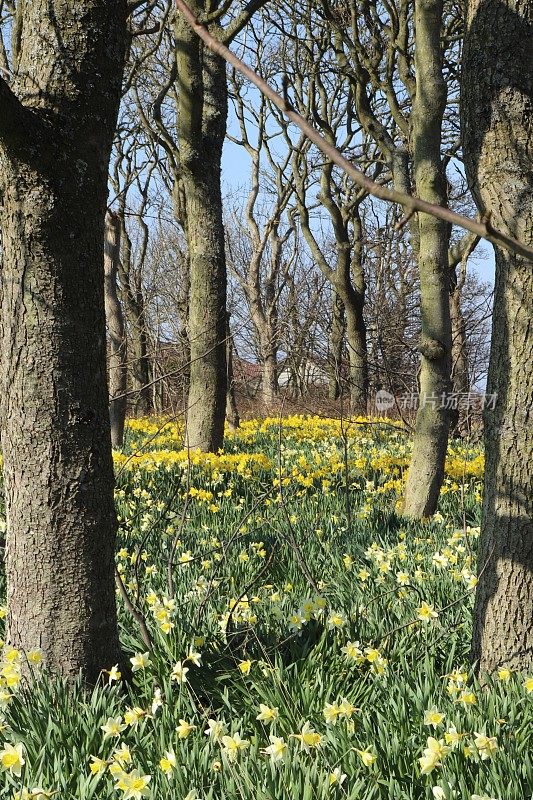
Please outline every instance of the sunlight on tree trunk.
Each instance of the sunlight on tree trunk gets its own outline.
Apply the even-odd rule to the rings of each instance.
[[[109,408],[111,431],[111,441],[114,448],[121,447],[123,443],[127,401],[127,358],[125,328],[122,307],[118,298],[117,289],[117,280],[118,262],[120,258],[120,221],[112,212],[107,212],[105,222],[104,261],[104,272],[105,308],[109,339],[108,368],[109,394]]]
[[[223,444],[227,381],[226,360],[226,266],[220,178],[222,147],[226,128],[227,108],[227,94],[225,62],[207,49],[179,14],[175,22],[176,42],[176,59],[179,90],[178,131],[185,227],[190,268],[188,332],[190,348],[190,376],[186,428],[187,447],[216,452]]]
[[[103,253],[108,164],[120,97],[126,34],[126,4],[120,0],[60,3],[33,0],[20,6],[20,50],[15,53],[15,78],[10,88],[0,77],[1,218],[3,239],[1,384],[2,388],[2,429],[7,527],[6,561],[8,618],[6,642],[23,651],[41,647],[45,669],[59,676],[95,682],[101,670],[120,661],[114,586],[114,549],[116,529],[107,388]]]
[[[490,402],[485,409],[485,439],[486,451],[485,490],[479,560],[479,581],[476,594],[472,655],[482,672],[494,671],[499,665],[530,670],[533,665],[533,539],[531,473],[533,458],[533,329],[530,318],[533,299],[533,261],[496,247],[496,269],[492,341],[487,392],[495,397],[494,409]],[[469,0],[463,70],[462,117],[466,169],[480,213],[490,215],[491,223],[525,243],[533,245],[533,175],[531,151],[533,136],[533,57],[533,1]]]
[[[418,218],[419,244],[418,256],[422,329],[419,349],[421,354],[419,402],[411,462],[405,492],[404,511],[407,516],[421,518],[430,516],[435,512],[444,475],[444,467],[448,438],[449,415],[444,400],[450,391],[451,349],[451,329],[449,304],[448,251],[450,228],[445,222],[427,214],[419,213]],[[444,171],[441,159],[441,131],[446,99],[446,89],[443,76],[440,37],[443,8],[441,0],[419,1],[415,6],[416,39],[415,56],[417,89],[413,105],[413,153],[414,173],[417,193],[422,199],[440,205],[446,205],[446,192]]]

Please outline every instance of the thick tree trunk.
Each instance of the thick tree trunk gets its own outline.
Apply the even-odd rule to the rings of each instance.
[[[227,109],[227,94],[225,62],[206,48],[182,17],[176,16],[176,55],[179,89],[178,129],[182,186],[185,208],[185,226],[190,264],[190,283],[188,327],[190,347],[190,381],[188,399],[186,436],[189,447],[216,452],[223,444],[227,381],[226,358],[226,266],[220,178],[222,148],[226,129]]]
[[[127,402],[127,355],[125,329],[122,308],[118,298],[117,289],[117,277],[118,263],[120,256],[120,222],[114,214],[107,212],[105,223],[104,262],[104,282],[105,308],[109,339],[108,377],[109,385],[109,410],[111,430],[111,441],[113,447],[121,447],[123,442]]]
[[[482,673],[492,671],[501,665],[527,670],[533,668],[533,542],[531,465],[533,461],[533,330],[530,318],[533,299],[533,262],[497,249],[492,342],[487,391],[496,398],[493,409],[490,402],[485,413],[485,439],[486,451],[485,490],[479,560],[479,580],[476,593],[472,654]],[[533,244],[533,161],[531,151],[533,136],[533,0],[518,0],[514,2],[469,0],[463,70],[462,113],[465,161],[469,178],[480,213],[489,215],[494,226],[528,244]]]
[[[0,79],[0,179],[3,198],[1,218],[3,240],[1,361],[2,441],[7,522],[6,562],[8,615],[7,642],[22,651],[41,647],[45,669],[69,679],[80,673],[90,682],[120,659],[115,602],[114,573],[115,513],[106,373],[103,254],[108,162],[119,102],[126,33],[126,4],[120,0],[96,0],[91,3],[64,3],[34,0],[20,5],[20,48],[12,90]]]
[[[448,439],[449,417],[445,400],[450,391],[451,351],[451,326],[450,319],[448,265],[449,225],[426,214],[418,214],[419,247],[418,260],[420,279],[421,320],[422,325],[420,349],[421,354],[419,408],[417,413],[413,451],[405,492],[404,512],[409,516],[419,518],[430,516],[435,512],[444,475],[444,466]],[[440,154],[442,121],[446,100],[446,90],[442,72],[442,52],[440,38],[443,8],[441,0],[417,0],[415,7],[416,42],[415,55],[417,86],[412,115],[413,125],[413,160],[417,195],[425,200],[442,205],[446,204],[445,178]]]
[[[340,297],[332,284],[332,301],[331,320],[330,343],[330,355],[328,389],[328,396],[330,400],[337,400],[341,392],[341,378],[342,358],[344,346],[345,328],[345,321],[344,306]]]

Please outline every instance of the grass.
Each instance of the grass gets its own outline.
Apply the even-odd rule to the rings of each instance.
[[[234,435],[228,434],[224,455],[207,456],[181,451],[180,427],[163,420],[132,420],[123,452],[115,455],[120,529],[117,563],[129,595],[145,616],[154,647],[149,655],[139,629],[119,598],[121,640],[136,669],[130,686],[108,674],[91,694],[37,674],[31,687],[17,686],[17,654],[4,653],[1,682],[2,797],[98,798],[277,799],[418,800],[422,798],[529,800],[533,790],[531,713],[533,686],[526,676],[502,672],[480,687],[470,672],[468,661],[480,511],[482,456],[477,448],[457,443],[450,448],[445,486],[437,516],[417,525],[402,519],[397,507],[410,450],[409,439],[394,425],[341,424],[333,420],[291,417],[280,428],[277,420],[249,421]],[[9,768],[9,746],[18,745],[24,764]]]

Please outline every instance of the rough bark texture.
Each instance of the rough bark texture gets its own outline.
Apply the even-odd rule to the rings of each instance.
[[[331,315],[332,321],[330,335],[330,360],[329,369],[330,373],[328,383],[328,396],[330,400],[336,400],[339,398],[341,389],[341,369],[345,332],[345,321],[344,306],[338,294],[332,285],[332,306]]]
[[[116,527],[107,389],[103,272],[104,221],[107,191],[107,168],[119,102],[126,33],[126,8],[123,0],[97,0],[65,3],[58,0],[21,0],[17,4],[19,26],[12,87],[0,79],[0,173],[3,249],[1,359],[2,440],[8,530],[6,552],[8,621],[7,642],[20,649],[42,648],[45,668],[69,679],[80,672],[87,681],[95,681],[100,671],[120,660],[114,589],[114,547]]]
[[[220,178],[222,148],[226,129],[227,109],[227,92],[225,62],[206,48],[184,19],[177,14],[175,26],[177,70],[179,89],[178,130],[182,196],[184,200],[184,218],[190,263],[190,283],[188,328],[190,347],[190,379],[187,414],[187,443],[189,447],[216,452],[223,444],[227,381],[226,354],[226,266]]]
[[[127,355],[124,319],[122,309],[117,292],[117,274],[120,255],[120,221],[113,213],[107,212],[105,221],[104,262],[104,281],[105,309],[109,340],[108,362],[109,408],[112,446],[117,448],[122,446],[123,442],[127,402]]]
[[[448,437],[449,418],[445,403],[440,400],[450,392],[451,348],[448,265],[449,225],[426,214],[419,214],[418,219],[421,316],[422,329],[421,333],[420,402],[417,415],[412,458],[406,485],[404,511],[409,516],[417,518],[430,516],[435,512],[444,474],[444,466]],[[430,202],[446,205],[445,177],[441,159],[441,128],[446,99],[446,89],[442,72],[442,54],[440,36],[443,8],[442,0],[419,0],[415,5],[416,46],[415,50],[416,90],[412,111],[414,176],[418,196]]]
[[[533,665],[533,544],[531,467],[533,460],[533,330],[530,316],[533,297],[533,262],[497,249],[492,342],[487,391],[497,395],[494,409],[486,408],[485,423],[486,462],[484,503],[479,562],[480,571],[474,614],[473,656],[482,672],[495,670],[499,665],[530,670]],[[533,244],[533,1],[469,0],[463,70],[462,111],[465,163],[480,213],[489,214],[495,226],[529,245]]]

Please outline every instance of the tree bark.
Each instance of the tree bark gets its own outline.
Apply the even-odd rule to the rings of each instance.
[[[363,228],[358,205],[353,209],[353,243],[351,260],[341,296],[345,307],[346,323],[346,337],[349,355],[350,375],[350,397],[352,413],[358,413],[365,417],[367,413],[369,380],[368,371],[368,358],[366,328],[363,314],[366,290],[363,266]]]
[[[451,377],[453,394],[459,396],[468,394],[470,388],[465,320],[461,308],[461,296],[463,281],[458,279],[454,268],[452,276],[452,285],[450,293],[450,308],[452,343],[452,360]],[[468,430],[465,418],[461,423],[461,410],[458,402],[456,407],[450,408],[450,433],[456,432],[460,436]]]
[[[490,403],[485,410],[485,442],[486,450],[485,489],[479,559],[479,580],[476,593],[472,655],[482,673],[495,670],[499,665],[528,670],[533,667],[533,542],[531,468],[533,460],[533,329],[530,321],[533,298],[533,262],[497,248],[492,341],[487,392],[495,397],[494,409]],[[530,246],[533,242],[533,61],[531,46],[533,38],[533,0],[468,0],[462,84],[462,124],[466,171],[481,215],[489,215],[492,224]]]
[[[34,0],[17,4],[21,25],[12,88],[0,78],[0,179],[3,198],[1,213],[3,248],[1,338],[1,409],[7,527],[6,561],[8,617],[7,642],[23,651],[40,647],[46,669],[62,677],[96,681],[101,670],[120,661],[114,586],[114,549],[116,528],[106,372],[103,253],[108,163],[120,97],[126,34],[126,4],[121,0],[95,0],[90,3]]]
[[[466,327],[462,309],[462,293],[465,285],[467,261],[479,242],[479,238],[468,232],[448,250],[448,260],[450,279],[450,310],[452,341],[452,358],[451,377],[453,393],[458,396],[468,394],[470,390],[470,382]],[[466,416],[461,417],[459,402],[450,408],[450,434],[456,432],[460,435],[467,434],[469,429],[468,410]]]
[[[119,213],[121,228],[121,250],[122,256],[119,262],[119,274],[121,282],[120,296],[122,300],[127,323],[128,361],[129,380],[132,393],[130,402],[134,415],[143,415],[149,412],[151,403],[150,398],[150,359],[148,353],[148,335],[143,292],[140,283],[140,276],[132,276],[132,246],[123,215]]]
[[[118,262],[120,258],[120,221],[115,215],[108,211],[105,222],[104,263],[104,284],[105,308],[109,340],[108,379],[109,385],[109,409],[112,446],[116,448],[121,447],[123,443],[127,401],[127,354],[124,318],[117,292],[117,280]]]
[[[336,400],[340,397],[341,389],[341,380],[342,358],[344,346],[345,328],[345,319],[344,306],[340,298],[333,285],[331,286],[332,297],[330,344],[331,355],[329,367],[328,396],[330,400]]]
[[[405,490],[404,512],[409,516],[419,518],[431,516],[435,512],[444,475],[444,467],[448,438],[449,416],[445,401],[450,391],[451,351],[451,330],[449,300],[448,251],[450,231],[448,224],[430,215],[419,213],[418,217],[421,318],[421,341],[419,349],[421,354],[419,404],[417,415],[412,457]],[[418,0],[415,4],[416,45],[415,49],[416,91],[412,112],[414,173],[417,193],[423,200],[446,206],[446,192],[444,171],[441,158],[441,129],[446,100],[446,90],[442,70],[442,51],[440,39],[443,9],[442,0]]]
[[[233,343],[229,321],[228,319],[226,336],[227,358],[227,386],[226,409],[226,420],[231,431],[236,431],[240,424],[240,418],[236,399],[235,388],[235,384],[233,372]]]
[[[226,129],[227,109],[227,92],[225,62],[206,47],[179,13],[175,22],[177,71],[179,88],[178,130],[181,176],[184,204],[184,220],[190,263],[190,280],[188,328],[190,347],[190,377],[186,429],[188,447],[215,452],[223,445],[227,382],[226,353],[226,265],[220,177],[222,148]]]
[[[263,361],[262,368],[262,399],[267,411],[273,407],[276,402],[278,395],[278,370],[276,353],[272,351],[274,349],[265,342],[262,348],[262,357]]]

